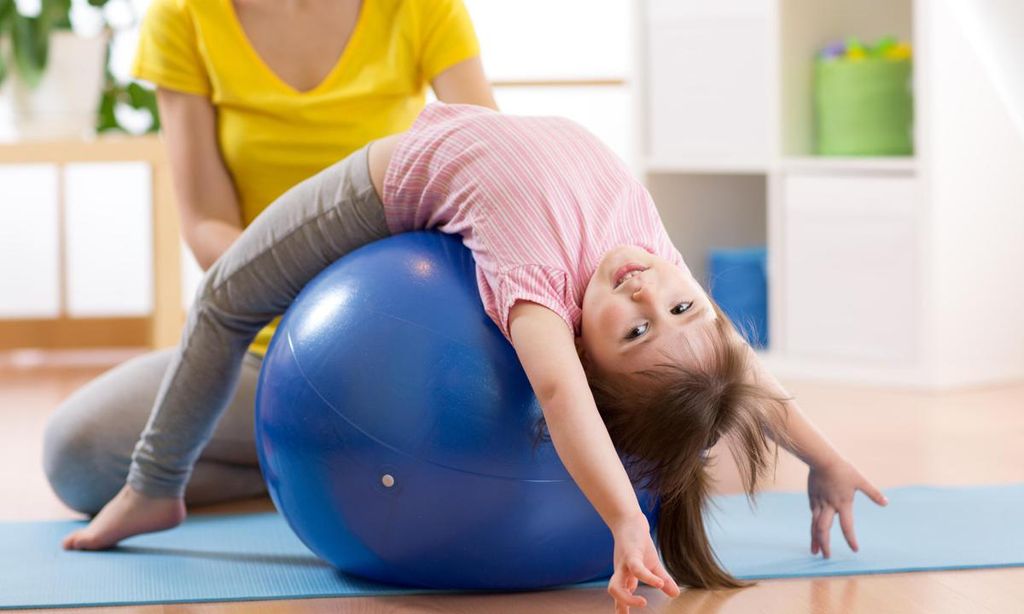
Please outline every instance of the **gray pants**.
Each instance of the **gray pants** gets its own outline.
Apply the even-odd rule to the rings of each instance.
[[[44,440],[44,469],[53,490],[64,503],[73,509],[86,514],[95,514],[121,489],[127,478],[133,449],[145,426],[162,380],[175,352],[168,349],[149,353],[126,361],[75,391],[49,419]],[[258,464],[254,438],[254,399],[261,358],[250,353],[245,356],[237,388],[212,437],[196,464],[185,495],[188,505],[201,505],[262,495],[267,491]]]
[[[389,235],[382,206],[369,178],[367,146],[288,191],[259,215],[232,246],[208,269],[189,314],[179,347],[170,353],[147,423],[133,451],[126,481],[136,490],[153,497],[181,497],[205,446],[215,438],[215,427],[226,409],[238,403],[251,414],[253,383],[247,383],[243,363],[248,345],[263,326],[285,311],[297,294],[318,273],[347,252]],[[69,437],[62,435],[61,417],[88,411],[60,408],[48,429],[47,442],[63,442],[67,449],[83,444],[66,445]],[[51,482],[58,481],[61,450],[47,448],[45,453]],[[56,482],[53,487],[67,502],[86,500],[89,496],[64,494]],[[97,474],[115,474],[110,466],[90,467]],[[123,385],[127,377],[111,377],[105,386]],[[252,443],[252,423],[250,415],[244,437]],[[256,456],[253,444],[247,447],[250,461]],[[103,419],[103,410],[94,413],[97,424]],[[93,499],[113,496],[117,488]],[[105,444],[93,442],[88,447],[103,448]],[[238,433],[225,434],[238,441]],[[62,490],[75,490],[76,484]]]

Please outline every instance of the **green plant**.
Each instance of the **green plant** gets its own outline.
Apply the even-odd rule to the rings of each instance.
[[[10,71],[9,67],[12,63],[22,79],[31,87],[38,85],[46,66],[48,58],[50,32],[57,30],[70,30],[71,26],[69,19],[71,0],[42,0],[40,13],[36,16],[24,16],[18,12],[14,0],[0,0],[0,42],[7,41],[6,45],[0,47],[0,83],[4,82]]]
[[[155,91],[145,87],[134,81],[120,82],[110,70],[110,41],[113,41],[115,32],[108,22],[106,28],[108,37],[107,58],[105,62],[104,83],[98,108],[96,130],[98,134],[112,131],[129,132],[117,118],[115,110],[120,103],[137,110],[142,109],[149,113],[151,121],[146,133],[156,133],[160,127],[160,122]],[[98,8],[104,7],[110,0],[88,0],[89,4]]]
[[[42,78],[48,61],[50,36],[53,31],[71,31],[70,13],[72,0],[41,0],[41,12],[35,16],[24,16],[18,12],[14,0],[0,0],[0,85],[10,73],[9,66],[13,65],[21,79],[31,87],[36,87]],[[147,132],[157,132],[160,126],[155,92],[133,81],[119,82],[109,69],[110,43],[113,39],[114,30],[108,22],[105,26],[108,41],[104,77],[104,85],[97,111],[96,129],[99,133],[111,131],[128,132],[118,120],[115,111],[118,104],[124,104],[136,109],[145,109],[153,119]],[[88,4],[101,11],[110,0],[87,0]]]
[[[105,81],[98,111],[96,130],[99,133],[115,131],[127,132],[126,128],[118,121],[115,111],[117,104],[125,104],[134,109],[144,109],[148,111],[151,117],[152,121],[146,133],[154,133],[160,130],[160,122],[155,92],[133,81],[126,83],[118,82],[108,67],[105,72]]]

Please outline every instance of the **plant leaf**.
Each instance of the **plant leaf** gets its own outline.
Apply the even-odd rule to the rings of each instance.
[[[49,30],[46,26],[44,20],[39,17],[26,17],[15,13],[12,25],[12,44],[15,63],[20,75],[31,88],[38,86],[47,63],[49,46]]]
[[[70,15],[72,0],[42,0],[42,6],[40,14],[40,18],[44,20],[48,29],[52,29],[71,30]]]
[[[0,84],[2,84],[6,78],[8,73],[8,59],[7,57],[8,51],[2,43],[5,33],[11,31],[10,20],[15,13],[15,5],[14,0],[0,0]]]
[[[160,119],[155,90],[144,87],[136,82],[130,82],[127,88],[131,101],[131,107],[138,109],[145,109],[149,111],[152,122],[146,133],[154,133],[159,131],[160,127]]]
[[[159,115],[155,91],[133,81],[126,84],[118,83],[108,69],[106,76],[106,83],[98,111],[96,129],[98,133],[110,131],[127,131],[117,119],[115,109],[118,104],[125,104],[135,109],[144,109],[148,112],[152,120],[146,132],[151,133],[158,132],[160,127]]]
[[[116,89],[107,87],[104,91],[101,98],[97,114],[97,120],[96,129],[97,133],[101,133],[111,131],[124,131],[117,121],[114,110],[117,102],[117,95]]]

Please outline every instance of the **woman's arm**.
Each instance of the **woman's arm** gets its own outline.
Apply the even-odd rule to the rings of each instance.
[[[242,231],[240,207],[234,186],[220,154],[216,133],[216,117],[213,105],[205,97],[158,88],[157,97],[163,132],[168,154],[176,198],[179,206],[183,235],[201,268],[206,271],[236,239]]]
[[[454,65],[438,74],[431,83],[433,90],[440,101],[447,103],[454,103],[471,104],[487,107],[498,110],[491,86],[485,75],[480,57],[474,57]]]
[[[542,408],[553,443],[560,458],[576,483],[611,530],[615,541],[614,572],[607,590],[617,603],[617,611],[628,611],[629,606],[642,607],[647,604],[645,598],[633,594],[639,580],[662,590],[671,597],[679,596],[679,588],[662,565],[650,535],[650,527],[639,505],[631,483],[598,412],[575,348],[573,335],[559,315],[535,303],[519,302],[509,311],[510,335],[518,356]]]

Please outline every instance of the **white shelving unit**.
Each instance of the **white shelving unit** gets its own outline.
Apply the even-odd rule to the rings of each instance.
[[[638,118],[635,163],[645,178],[673,238],[695,273],[703,279],[707,252],[712,247],[767,245],[769,250],[769,347],[763,356],[778,375],[929,388],[964,386],[1024,377],[1024,219],[1024,139],[955,16],[946,0],[642,0],[634,4],[634,78]],[[813,155],[813,56],[827,43],[853,35],[869,41],[888,34],[910,41],[914,47],[915,154],[907,157],[838,158]]]

